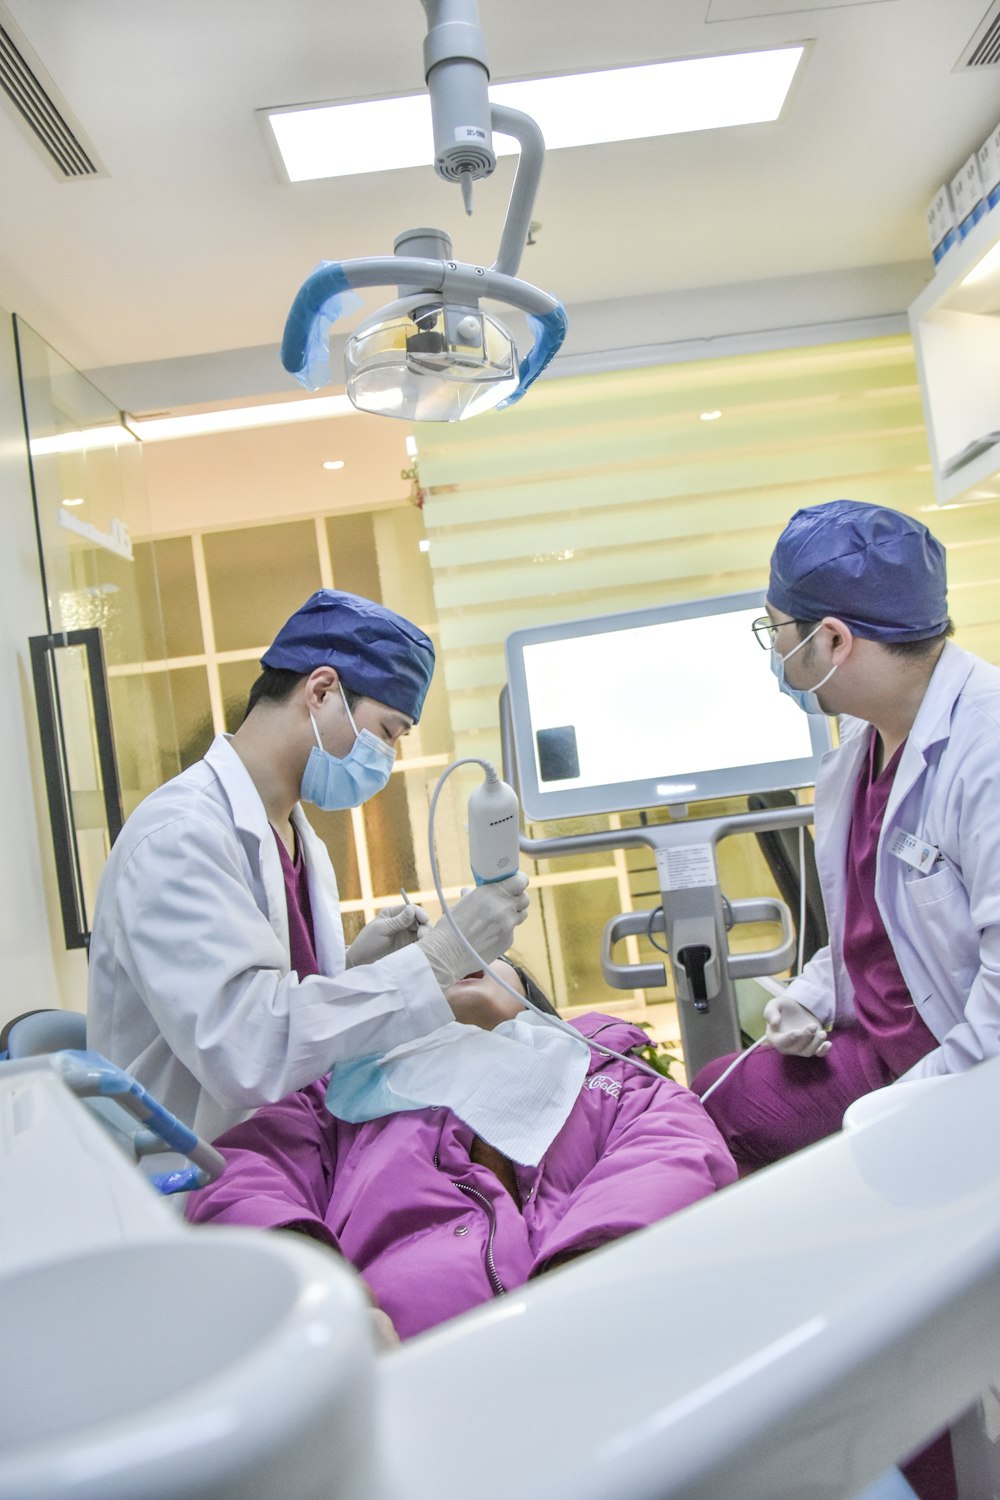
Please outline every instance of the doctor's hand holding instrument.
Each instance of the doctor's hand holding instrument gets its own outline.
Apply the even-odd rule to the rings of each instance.
[[[528,910],[527,877],[518,870],[520,850],[520,809],[515,791],[500,778],[490,761],[467,757],[451,763],[441,774],[431,799],[428,823],[428,840],[432,877],[444,916],[421,940],[421,949],[442,987],[467,975],[485,969],[509,947],[515,927],[525,920]],[[468,805],[470,860],[478,887],[463,893],[454,909],[449,909],[441,884],[434,839],[436,806],[446,780],[460,765],[478,765],[484,773],[484,781],[470,796]],[[573,1025],[535,1005],[493,970],[493,979],[526,1009],[586,1048],[626,1061],[660,1081],[662,1074],[634,1055],[624,1056],[590,1038],[589,1043]],[[484,1024],[476,1015],[463,1015],[452,1005],[457,1020],[473,1025]]]
[[[420,940],[429,922],[428,913],[421,907],[407,900],[404,904],[387,907],[365,925],[346,953],[346,968],[374,963],[412,943]]]
[[[432,877],[444,916],[421,940],[421,949],[443,989],[470,973],[487,967],[510,947],[515,927],[525,920],[529,904],[527,876],[519,870],[519,806],[515,791],[500,778],[493,764],[483,759],[467,757],[455,761],[442,772],[431,799],[428,823],[428,840]],[[449,908],[442,889],[435,849],[435,819],[438,800],[447,778],[462,765],[478,765],[484,774],[484,781],[468,798],[470,861],[477,888],[464,891],[454,909]]]
[[[805,1057],[824,1057],[831,1050],[832,1042],[822,1024],[813,1013],[787,995],[782,984],[768,976],[760,976],[757,983],[772,992],[772,999],[764,1005],[763,1014],[766,1025],[765,1033],[744,1050],[740,1052],[712,1084],[700,1094],[703,1103],[758,1047],[769,1046],[783,1055]]]
[[[526,919],[529,904],[527,875],[517,871],[500,883],[481,885],[464,893],[457,904],[421,939],[421,949],[442,988],[446,989],[473,970],[484,968],[501,956],[512,943],[515,927]]]

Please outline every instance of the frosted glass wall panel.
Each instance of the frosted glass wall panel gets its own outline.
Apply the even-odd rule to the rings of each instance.
[[[218,669],[224,712],[224,726],[227,732],[234,733],[243,719],[250,688],[261,672],[259,661],[255,658],[246,661],[226,662],[220,663]]]
[[[141,669],[165,656],[166,645],[154,549],[135,541],[149,529],[149,516],[140,445],[125,428],[119,409],[18,317],[14,324],[30,462],[31,482],[46,595],[47,627],[53,639],[77,630],[98,630],[108,680],[110,715],[122,810],[126,812],[178,767],[177,740],[167,681]],[[56,670],[53,682],[63,747],[74,761],[68,772],[73,802],[68,847],[58,838],[57,862],[62,869],[83,871],[83,887],[74,920],[79,941],[85,943],[95,888],[117,819],[98,818],[96,808],[114,779],[110,759],[100,777],[88,750],[101,741],[90,683],[98,681],[82,668],[82,652],[63,646],[54,648],[68,653],[65,668]],[[60,880],[65,920],[69,885]]]
[[[362,898],[362,892],[357,845],[352,825],[351,813],[345,811],[325,812],[311,806],[307,810],[307,815],[312,826],[327,846],[335,870],[341,902],[359,902]]]
[[[320,585],[320,572],[314,523],[308,521],[203,534],[206,577],[211,606],[216,651],[236,651],[268,644],[282,624]]]
[[[336,588],[382,602],[382,587],[374,536],[373,516],[369,513],[330,516],[325,522],[334,584]],[[398,612],[405,612],[401,600],[386,600]]]
[[[190,537],[160,539],[141,548],[136,547],[136,553],[150,551],[160,585],[166,654],[170,659],[200,655],[205,649],[199,605],[194,555]]]
[[[183,769],[200,759],[211,744],[215,734],[207,672],[203,665],[170,670],[168,674],[176,716],[180,764]]]

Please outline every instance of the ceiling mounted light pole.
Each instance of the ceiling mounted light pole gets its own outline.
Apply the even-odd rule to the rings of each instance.
[[[309,390],[329,382],[329,333],[332,322],[358,306],[354,288],[395,285],[399,296],[366,321],[348,339],[345,356],[348,397],[358,409],[412,421],[454,421],[518,401],[564,342],[567,319],[561,303],[516,275],[528,233],[544,155],[544,140],[534,120],[520,111],[491,104],[488,95],[489,71],[475,0],[422,0],[430,24],[424,46],[425,75],[431,102],[437,174],[460,185],[467,213],[472,213],[472,184],[494,172],[493,129],[518,140],[520,155],[496,261],[488,268],[455,261],[450,237],[443,230],[419,228],[397,235],[392,256],[322,263],[303,284],[289,312],[282,345],[282,364]],[[524,311],[535,342],[521,360],[512,337],[503,324],[479,307],[484,298]]]

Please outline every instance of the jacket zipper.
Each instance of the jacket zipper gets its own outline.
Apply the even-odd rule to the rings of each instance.
[[[463,1192],[476,1199],[486,1210],[490,1223],[490,1229],[485,1254],[487,1270],[495,1295],[504,1295],[507,1290],[500,1279],[495,1266],[493,1248],[496,1225],[496,1220],[493,1208],[488,1198],[470,1185],[456,1181],[456,1186]]]
[[[493,1248],[496,1226],[495,1212],[488,1198],[472,1186],[455,1181],[455,1186],[461,1191],[476,1199],[484,1207],[489,1219],[490,1229],[485,1253],[486,1267],[495,1296],[505,1295],[507,1290],[501,1281],[496,1269],[493,1253]],[[435,1169],[440,1170],[439,1156],[437,1151],[434,1156]]]

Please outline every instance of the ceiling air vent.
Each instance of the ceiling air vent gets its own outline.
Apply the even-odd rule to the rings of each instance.
[[[5,10],[0,8],[0,98],[61,177],[66,180],[106,175],[92,148],[36,56]]]
[[[959,60],[954,71],[978,69],[992,67],[1000,67],[1000,3],[993,3]]]

